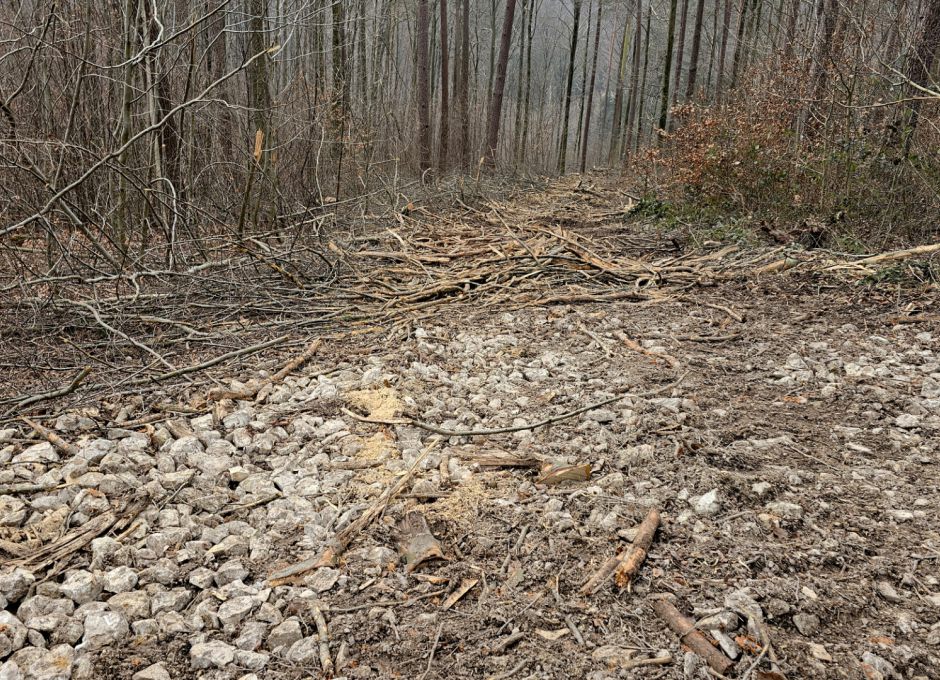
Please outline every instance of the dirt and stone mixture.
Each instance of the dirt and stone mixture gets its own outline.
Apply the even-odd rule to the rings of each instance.
[[[361,338],[325,342],[308,363],[247,399],[231,399],[126,427],[104,427],[100,409],[86,406],[45,422],[64,448],[16,425],[0,432],[0,679],[109,678],[300,678],[332,676],[351,678],[842,678],[940,678],[940,543],[940,329],[935,322],[898,323],[897,315],[912,301],[929,312],[937,290],[923,289],[892,299],[858,286],[786,274],[696,289],[653,305],[627,301],[541,307],[444,307],[414,323],[394,346],[372,346]],[[622,589],[612,577],[591,595],[581,588],[603,564],[629,548],[641,523],[654,507],[662,514],[659,528],[632,582]],[[665,597],[729,662],[719,674],[689,648],[651,606]],[[534,429],[471,437],[435,432],[522,427],[619,396],[623,398]],[[328,548],[338,559],[316,564]]]

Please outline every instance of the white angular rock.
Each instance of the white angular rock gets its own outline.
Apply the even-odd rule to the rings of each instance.
[[[198,670],[214,668],[224,668],[234,661],[236,649],[230,645],[220,641],[210,641],[193,644],[190,650],[190,662],[191,668]]]
[[[102,591],[102,587],[98,580],[94,575],[87,571],[79,570],[69,574],[65,580],[59,587],[60,592],[78,605],[84,604],[92,601],[98,598]]]
[[[270,658],[267,654],[248,651],[239,649],[235,651],[235,663],[238,667],[256,671],[264,668],[267,664]]]
[[[164,666],[163,662],[154,664],[136,673],[132,676],[132,680],[170,680],[171,676]]]
[[[818,632],[820,625],[820,620],[816,615],[804,613],[798,613],[793,616],[793,622],[799,632],[806,637],[811,637]]]
[[[5,653],[0,652],[0,659],[4,658],[13,652],[17,651],[23,647],[26,641],[27,635],[27,628],[19,619],[10,612],[6,611],[0,611],[0,649],[7,649]]]
[[[243,581],[248,577],[249,573],[240,560],[230,560],[220,566],[214,575],[215,584],[221,587],[236,581]]]
[[[919,427],[921,420],[920,416],[909,414],[901,414],[895,418],[895,424],[899,427],[905,429],[911,429]]]
[[[697,514],[704,516],[715,516],[720,512],[721,508],[721,502],[720,502],[717,489],[713,489],[694,500],[692,507]]]
[[[138,580],[137,573],[132,569],[126,566],[119,566],[105,573],[101,578],[102,587],[104,591],[117,594],[131,591],[137,586]]]
[[[108,606],[113,610],[123,615],[127,620],[132,621],[149,618],[151,614],[151,606],[150,599],[145,591],[130,591],[128,592],[116,594],[107,600]]]
[[[121,612],[111,611],[102,611],[89,614],[84,620],[84,634],[82,646],[90,650],[100,649],[117,643],[127,636],[129,629],[128,621]]]
[[[62,644],[51,648],[36,661],[30,668],[26,669],[27,677],[31,680],[69,680],[72,676],[72,670],[75,659],[75,650],[67,644]]]
[[[36,580],[31,571],[18,567],[13,569],[7,569],[0,573],[0,594],[10,602],[18,602],[28,594],[29,589]]]
[[[184,609],[192,599],[193,595],[187,588],[175,588],[168,591],[158,592],[153,595],[150,608],[150,615],[155,616],[160,613],[169,611],[178,612]]]
[[[238,636],[234,641],[235,646],[240,650],[255,651],[261,647],[264,641],[264,637],[268,627],[266,624],[256,621],[250,621],[240,627]]]
[[[303,636],[300,624],[297,619],[290,618],[273,628],[270,632],[267,639],[267,648],[273,650],[283,647],[289,647],[301,640]]]
[[[340,576],[340,570],[328,567],[323,567],[318,569],[310,576],[305,581],[306,585],[321,593],[330,590],[337,582]]]
[[[60,458],[54,447],[48,442],[40,442],[29,447],[19,454],[13,457],[12,463],[51,463],[58,462]]]
[[[25,680],[25,676],[20,669],[17,663],[8,660],[7,662],[0,664],[0,680]]]
[[[802,518],[804,513],[803,508],[799,505],[794,503],[783,501],[774,501],[766,505],[767,511],[775,515],[784,519],[794,520],[798,520]]]
[[[248,595],[244,595],[231,598],[221,604],[218,609],[218,618],[224,628],[233,628],[247,617],[257,604],[257,600],[253,597]]]

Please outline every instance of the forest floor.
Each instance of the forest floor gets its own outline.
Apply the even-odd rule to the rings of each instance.
[[[305,678],[332,675],[351,678],[747,678],[932,678],[940,676],[940,336],[937,284],[918,280],[906,261],[844,261],[830,253],[753,249],[707,243],[691,249],[630,218],[630,199],[613,185],[568,179],[495,206],[436,212],[419,208],[418,218],[346,247],[346,257],[370,267],[351,270],[340,298],[357,292],[361,314],[344,327],[338,319],[300,364],[285,365],[312,337],[298,330],[299,347],[258,367],[254,358],[215,367],[215,388],[201,382],[164,390],[162,411],[140,398],[130,410],[99,390],[63,407],[49,400],[28,411],[37,428],[16,420],[0,432],[0,678]],[[584,586],[609,559],[628,550],[653,509],[662,518],[645,557],[628,584],[610,576],[589,593]],[[664,600],[698,626],[676,633],[658,613]],[[712,669],[690,650],[700,633],[712,651]]]

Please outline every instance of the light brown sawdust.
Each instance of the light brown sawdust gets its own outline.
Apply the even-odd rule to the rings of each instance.
[[[479,513],[479,507],[482,501],[492,494],[494,490],[485,487],[480,474],[474,474],[465,482],[455,485],[450,495],[439,499],[430,505],[429,515],[445,520],[449,520],[461,525],[468,525]]]
[[[384,460],[395,457],[400,457],[400,453],[394,444],[391,437],[385,432],[376,432],[368,438],[361,439],[362,447],[355,456],[360,459],[372,461]]]
[[[352,405],[367,412],[369,417],[374,419],[385,420],[393,419],[401,415],[404,409],[404,405],[399,398],[396,389],[389,387],[346,392],[346,399]]]

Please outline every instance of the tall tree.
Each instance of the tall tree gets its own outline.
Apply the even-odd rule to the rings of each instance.
[[[447,0],[440,0],[440,32],[441,54],[441,97],[439,159],[439,168],[443,171],[447,170],[448,163],[450,128],[449,85],[449,46],[448,23],[448,11]]]
[[[669,105],[669,98],[672,70],[676,23],[677,7],[677,0],[671,0],[667,34],[667,40],[662,84],[660,98],[660,107],[659,128],[664,131],[666,130],[668,121]]]
[[[532,48],[535,35],[535,15],[541,3],[537,0],[530,0],[526,27],[527,43],[526,47],[525,86],[523,102],[522,128],[520,134],[520,143],[518,161],[521,165],[525,163],[528,138],[532,74]]]
[[[496,74],[488,113],[487,134],[486,138],[487,142],[486,161],[489,166],[494,166],[496,161],[496,154],[499,138],[499,133],[507,71],[510,54],[516,0],[507,0],[501,36],[500,52],[496,68]]]
[[[790,9],[787,19],[787,27],[784,38],[784,60],[788,61],[793,58],[795,50],[796,30],[797,22],[799,17],[801,0],[790,0]]]
[[[462,0],[459,25],[459,57],[455,84],[459,123],[458,127],[459,137],[459,162],[464,169],[468,170],[470,166],[470,113],[469,109],[470,79],[470,0]]]
[[[623,31],[621,40],[619,62],[615,91],[610,144],[608,155],[608,165],[613,165],[615,159],[619,158],[622,147],[622,137],[621,133],[625,87],[625,76],[628,46],[630,42],[630,18],[629,13],[624,21]]]
[[[732,90],[736,87],[742,59],[746,56],[745,51],[746,46],[745,41],[747,27],[749,0],[741,0],[741,6],[737,31],[737,35],[732,64],[731,82],[730,86]],[[754,5],[759,0],[753,0]]]
[[[905,153],[909,152],[910,144],[917,127],[924,93],[920,88],[928,88],[931,84],[930,77],[935,59],[940,45],[940,0],[929,0],[926,16],[919,41],[907,64],[906,76],[910,84],[911,93],[912,97],[908,105],[908,116],[903,135]]]
[[[626,126],[626,140],[621,152],[621,159],[632,150],[632,145],[634,126],[634,120],[637,116],[638,97],[640,92],[645,93],[645,66],[643,76],[644,81],[642,91],[639,84],[640,76],[640,60],[643,41],[643,5],[642,0],[637,0],[635,22],[636,26],[633,47],[630,90],[627,105]],[[646,56],[648,57],[648,44]]]
[[[646,24],[644,33],[645,37],[645,45],[643,66],[641,83],[640,88],[638,113],[637,118],[637,129],[635,143],[635,147],[638,151],[641,141],[645,106],[646,102],[647,80],[649,62],[650,42],[652,10],[652,1],[648,7]]]
[[[701,41],[702,37],[705,4],[705,0],[698,0],[695,21],[693,29],[693,38],[690,58],[690,62],[686,92],[686,99],[690,100],[693,98],[696,86],[696,81],[699,68]]]
[[[587,156],[590,137],[591,120],[593,111],[594,92],[596,84],[597,69],[603,0],[598,0],[593,53],[590,82],[588,86],[588,96],[583,129],[583,138],[581,144],[580,172],[583,174],[586,169]]]
[[[558,167],[557,165],[558,174],[564,174],[566,167],[570,112],[578,39],[578,33],[581,9],[581,0],[573,0],[573,19],[572,35],[568,58],[568,65],[566,86],[563,107],[563,120],[559,146]]]
[[[582,60],[581,91],[579,99],[580,103],[577,121],[577,131],[575,136],[576,158],[580,158],[580,154],[581,144],[583,140],[582,136],[587,94],[588,70],[592,32],[591,29],[594,3],[593,0],[589,0],[588,9],[588,15],[586,24],[587,32],[584,43],[584,52]]]
[[[689,0],[682,0],[681,18],[679,23],[677,51],[672,102],[674,107],[678,100],[678,95],[681,88],[681,79],[685,53],[685,39],[687,31],[687,24]]]
[[[429,56],[428,52],[429,34],[429,21],[428,0],[418,0],[417,9],[416,56],[416,101],[418,113],[418,135],[419,165],[422,175],[431,169],[431,134],[430,111]]]
[[[822,24],[822,32],[817,46],[815,62],[815,72],[813,82],[813,97],[817,102],[823,97],[827,82],[832,61],[832,42],[838,20],[839,0],[821,0],[820,5]]]
[[[715,87],[717,103],[721,104],[724,89],[723,85],[727,50],[729,39],[731,19],[731,6],[732,0],[725,0],[724,14],[722,26],[722,32],[721,45],[719,51],[718,67]],[[746,3],[746,0],[741,1]]]

